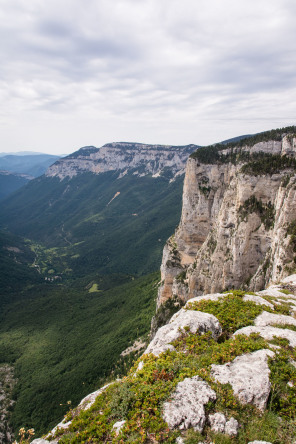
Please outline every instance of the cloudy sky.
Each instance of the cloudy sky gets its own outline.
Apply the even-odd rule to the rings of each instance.
[[[296,0],[132,0],[0,0],[0,152],[30,150],[54,153],[69,153],[84,145],[100,146],[110,141],[131,141],[168,144],[208,144],[236,136],[296,124]]]

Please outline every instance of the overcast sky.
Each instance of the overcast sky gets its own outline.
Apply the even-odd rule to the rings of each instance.
[[[115,141],[131,141],[167,144],[209,144],[235,136],[296,124],[296,0],[132,0],[0,0],[0,152],[30,150],[52,153],[69,153],[85,145],[101,146],[105,143]]]

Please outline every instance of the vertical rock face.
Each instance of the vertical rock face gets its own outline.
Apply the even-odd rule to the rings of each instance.
[[[282,141],[274,140],[265,141],[248,146],[219,149],[216,159],[206,162],[197,156],[191,156],[187,163],[184,186],[182,214],[180,224],[174,236],[170,238],[165,247],[161,269],[162,281],[158,297],[158,307],[174,294],[184,300],[206,293],[213,293],[235,287],[245,286],[252,290],[260,290],[270,283],[284,277],[292,272],[295,267],[293,249],[289,228],[296,218],[296,177],[295,173],[296,135],[283,135]]]

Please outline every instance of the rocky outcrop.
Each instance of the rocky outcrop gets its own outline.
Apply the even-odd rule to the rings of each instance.
[[[253,353],[237,357],[233,362],[222,365],[212,365],[212,374],[213,378],[223,384],[229,383],[232,386],[234,393],[243,404],[253,403],[259,410],[264,411],[269,396],[271,385],[269,379],[268,357],[273,357],[274,353],[269,350],[260,350]]]
[[[239,426],[239,425],[238,421],[231,417],[228,421],[223,413],[217,412],[217,413],[210,415],[209,416],[209,422],[212,430],[217,433],[224,433],[231,436],[236,436],[238,432]]]
[[[86,397],[44,440],[34,440],[33,444],[57,443],[63,438],[63,442],[144,442],[187,442],[190,433],[195,431],[201,434],[203,443],[219,442],[222,433],[231,437],[232,442],[280,442],[293,442],[295,414],[294,406],[296,373],[294,356],[296,344],[296,332],[293,328],[292,306],[287,306],[284,298],[295,298],[296,286],[296,275],[269,289],[275,295],[271,298],[263,291],[250,295],[241,291],[233,294],[232,298],[237,298],[250,317],[242,316],[240,309],[233,311],[227,301],[228,294],[208,294],[191,300],[173,316],[168,324],[159,329],[153,340],[127,376],[113,384],[108,385]],[[264,436],[267,428],[262,414],[266,408],[270,411],[277,426],[272,427],[271,434]],[[230,335],[223,335],[235,321],[236,326],[245,325]],[[270,327],[275,321],[282,324],[284,328]],[[202,301],[203,311],[197,311],[198,301]],[[290,348],[280,338],[290,339]],[[257,441],[266,438],[271,441]],[[287,411],[291,417],[287,421]],[[256,315],[252,316],[253,309]]]
[[[211,331],[213,338],[217,340],[222,332],[221,327],[217,318],[211,314],[195,311],[180,309],[171,319],[168,324],[160,328],[144,353],[152,353],[157,356],[166,350],[175,350],[171,343],[180,337],[184,333],[186,329],[194,333],[202,334]]]
[[[192,427],[197,431],[202,432],[206,421],[205,406],[211,401],[216,400],[216,394],[207,383],[197,376],[191,378],[187,378],[178,384],[175,391],[172,396],[172,400],[164,404],[162,416],[169,426],[171,428],[187,429]]]
[[[261,326],[265,327],[265,326],[277,324],[282,325],[292,325],[296,326],[296,320],[295,318],[291,316],[275,314],[264,311],[255,319],[254,323],[256,327],[257,326]]]
[[[92,146],[82,148],[76,152],[54,163],[47,171],[45,176],[61,178],[72,177],[82,173],[89,172],[97,174],[109,171],[119,171],[121,177],[130,172],[135,175],[142,176],[150,174],[154,177],[169,173],[171,178],[184,173],[185,166],[188,156],[198,147],[194,145],[182,146],[172,146],[152,145],[132,143],[110,143],[98,148]]]
[[[268,141],[249,146],[240,147],[222,150],[219,154],[221,161],[210,160],[207,162],[197,156],[189,158],[187,164],[184,185],[182,214],[179,226],[175,233],[165,246],[161,270],[161,283],[158,299],[158,306],[174,295],[185,300],[207,293],[212,293],[231,288],[239,288],[243,286],[254,291],[260,290],[272,282],[278,281],[295,269],[294,256],[294,246],[289,228],[296,218],[296,184],[295,167],[296,139],[294,135],[284,135],[281,141]],[[272,162],[278,162],[279,168],[272,167]],[[267,153],[275,156],[267,159]],[[261,170],[258,162],[264,164]]]
[[[271,342],[275,337],[286,339],[289,343],[291,347],[296,347],[296,332],[289,329],[286,329],[269,326],[267,327],[262,327],[248,326],[240,329],[235,332],[234,335],[244,335],[248,336],[255,333],[260,335],[263,338]]]

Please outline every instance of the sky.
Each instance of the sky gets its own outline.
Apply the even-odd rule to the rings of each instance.
[[[30,150],[55,154],[70,153],[83,146],[92,145],[99,147],[108,142],[121,141],[179,145],[189,144],[206,145],[233,137],[296,124],[296,0],[113,0],[0,0],[0,152],[9,152]]]

